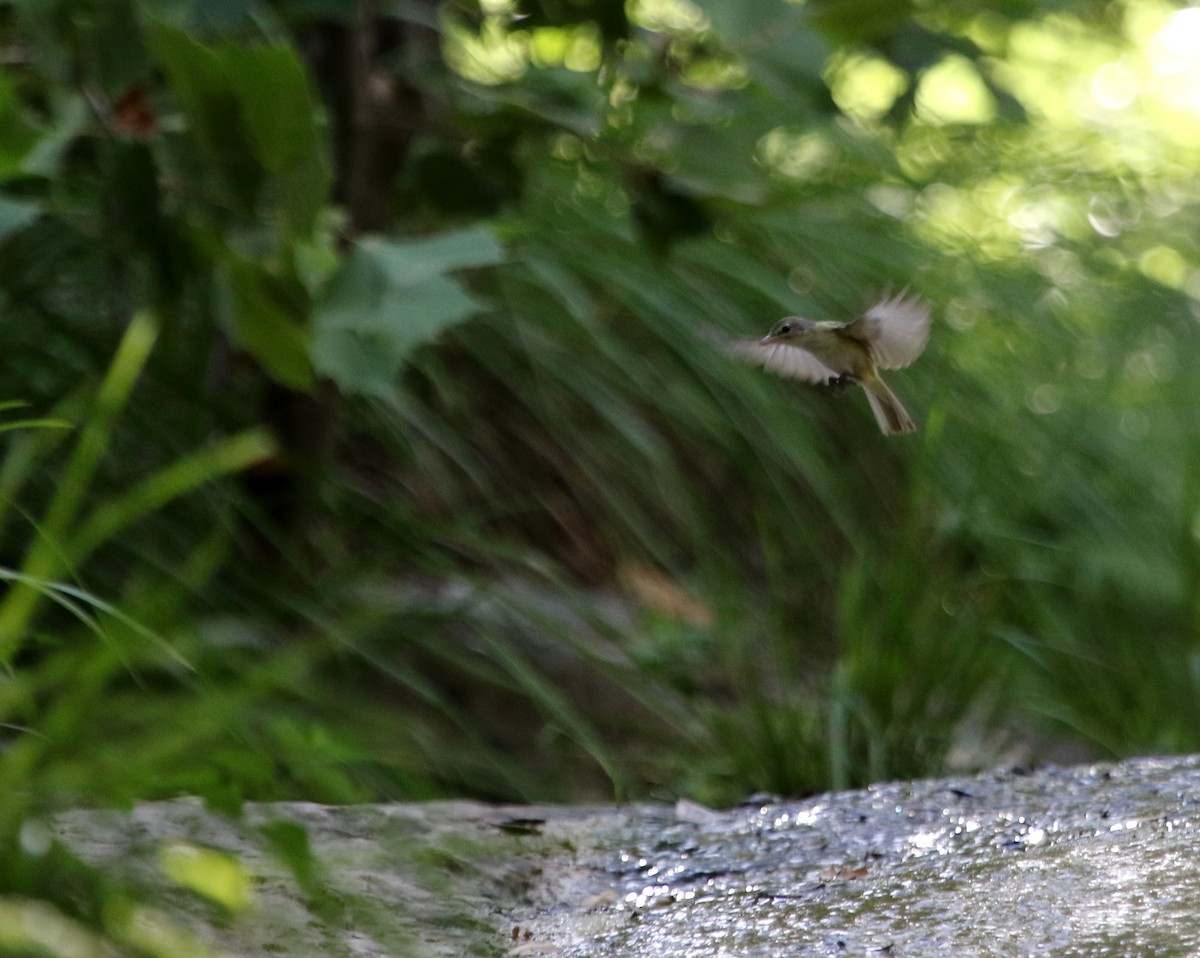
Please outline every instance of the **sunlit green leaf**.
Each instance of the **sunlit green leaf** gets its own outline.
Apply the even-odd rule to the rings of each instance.
[[[0,902],[0,949],[10,954],[73,956],[101,954],[110,946],[102,934],[64,909],[60,909],[45,901],[6,898]]]
[[[171,880],[220,904],[232,912],[242,911],[251,904],[253,896],[251,877],[238,859],[232,855],[212,849],[180,842],[166,846],[159,854],[160,867]]]

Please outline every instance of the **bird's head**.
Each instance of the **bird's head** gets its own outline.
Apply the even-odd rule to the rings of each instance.
[[[802,340],[815,326],[814,321],[792,316],[783,318],[777,322],[760,342],[761,346]]]

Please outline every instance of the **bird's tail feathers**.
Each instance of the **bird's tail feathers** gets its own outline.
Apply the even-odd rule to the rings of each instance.
[[[862,381],[871,409],[883,434],[901,434],[915,431],[917,426],[901,402],[878,374],[865,377]]]

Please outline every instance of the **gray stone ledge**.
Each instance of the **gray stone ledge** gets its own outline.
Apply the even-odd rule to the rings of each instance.
[[[490,806],[465,801],[340,807],[295,803],[248,806],[238,821],[210,813],[193,800],[143,804],[131,812],[77,811],[57,817],[54,830],[77,854],[127,880],[156,889],[155,900],[168,915],[222,954],[251,956],[462,956],[466,955],[661,956],[1032,955],[1200,955],[1200,758],[1187,756],[1021,773],[1002,770],[971,777],[887,784],[789,802],[757,802],[719,813],[693,805],[608,807]],[[224,909],[168,880],[160,867],[164,848],[228,851],[250,878],[254,902],[240,911]],[[271,852],[262,827],[283,821],[306,827],[318,869],[303,883]]]

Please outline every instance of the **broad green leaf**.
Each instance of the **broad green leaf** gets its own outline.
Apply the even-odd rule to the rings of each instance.
[[[318,328],[312,349],[313,361],[320,374],[335,382],[341,390],[388,401],[395,398],[395,381],[403,358],[387,338],[343,328],[325,329]]]
[[[53,115],[49,124],[23,158],[20,164],[20,174],[52,178],[59,176],[64,160],[73,145],[94,120],[94,116],[84,97],[72,94],[58,97],[53,105]]]
[[[793,98],[822,83],[822,74],[830,51],[824,40],[812,27],[808,8],[776,0],[712,0],[703,7],[724,42],[744,59],[754,77],[782,98]]]
[[[484,306],[455,280],[443,274],[454,269],[495,264],[503,258],[503,247],[485,230],[471,230],[415,241],[364,240],[347,258],[333,278],[315,317],[315,340],[311,351],[316,368],[346,391],[388,397],[401,364],[412,349],[433,339],[446,327],[480,311]]]
[[[182,31],[159,25],[151,34],[151,49],[166,75],[175,97],[187,120],[190,134],[209,163],[215,167],[222,184],[232,194],[232,198],[243,211],[252,212],[264,172],[255,159],[247,132],[242,123],[241,110],[216,48],[198,42]]]
[[[778,30],[765,42],[748,52],[747,57],[753,74],[780,96],[786,98],[817,89],[825,90],[823,74],[830,50],[823,37],[810,27],[807,19],[800,12],[777,24]]]
[[[714,28],[726,42],[736,44],[744,40],[763,35],[772,29],[781,17],[796,13],[798,9],[780,0],[708,0],[702,6]]]
[[[602,128],[604,100],[599,87],[587,74],[560,68],[530,69],[521,84],[514,86],[475,86],[465,93],[464,104],[467,108],[484,116],[490,116],[503,109],[514,109],[527,118],[531,128],[540,123],[570,131],[582,137],[596,136]]]
[[[454,269],[476,266],[493,265],[502,261],[504,254],[503,248],[491,233],[481,228],[440,235],[415,241],[388,241],[367,238],[358,249],[367,251],[382,267],[390,284],[409,285]]]
[[[318,868],[318,862],[313,852],[306,827],[297,822],[280,819],[261,826],[258,831],[265,838],[272,853],[283,862],[303,889],[310,894],[318,890],[315,879]]]
[[[268,170],[276,172],[305,161],[314,148],[313,116],[317,110],[302,63],[290,46],[239,47],[226,44],[218,49],[221,64],[237,97],[251,142],[258,156]]]
[[[379,299],[370,304],[363,302],[352,291],[349,301],[322,313],[322,325],[328,329],[342,329],[366,335],[377,335],[390,339],[404,353],[431,339],[444,327],[482,309],[482,305],[454,280],[438,276],[404,286],[391,285]]]
[[[22,229],[34,221],[42,213],[39,205],[33,202],[11,199],[7,197],[0,196],[0,241]]]
[[[128,89],[130,85],[144,79],[148,68],[148,57],[138,22],[138,10],[141,0],[106,0],[106,2],[92,5],[88,15],[75,17],[76,42],[90,50],[98,81],[110,95],[117,96]]]
[[[858,42],[875,39],[885,35],[898,27],[912,14],[913,0],[815,0],[811,5],[813,21],[833,38],[841,42]]]
[[[274,275],[260,264],[242,259],[230,251],[226,251],[224,257],[225,326],[234,342],[252,356],[274,380],[293,389],[306,390],[312,386],[314,378],[309,353],[311,334],[307,325],[308,299],[300,285]]]
[[[25,112],[18,97],[10,74],[0,73],[0,178],[6,179],[20,172],[23,161],[41,135],[39,128]]]
[[[271,176],[267,183],[270,199],[283,210],[298,232],[308,233],[314,219],[328,199],[331,177],[317,124],[320,109],[303,65],[293,48],[288,46],[236,47],[228,44],[222,51],[222,60],[229,73],[256,156]]]
[[[228,33],[245,27],[249,19],[254,16],[254,11],[245,0],[163,0],[154,5],[154,14],[166,22],[198,32],[215,33]]]
[[[176,98],[187,119],[189,130],[242,212],[253,213],[262,205],[279,210],[296,232],[307,234],[317,213],[327,202],[330,178],[318,124],[320,110],[299,57],[291,46],[271,44],[202,43],[180,30],[158,24],[152,35],[152,50],[165,71]]]

